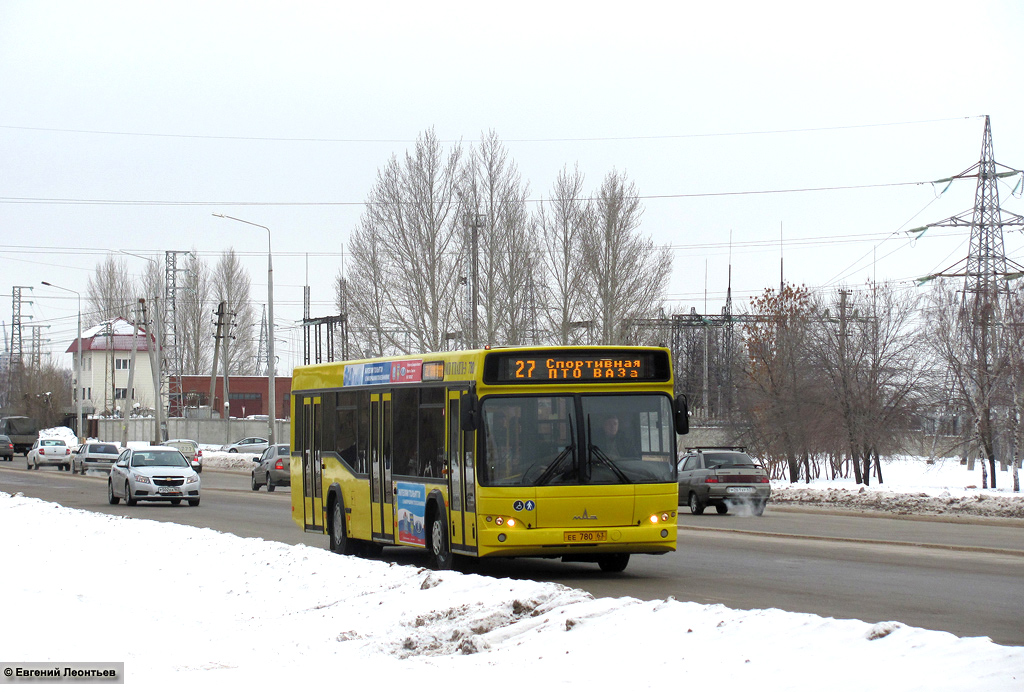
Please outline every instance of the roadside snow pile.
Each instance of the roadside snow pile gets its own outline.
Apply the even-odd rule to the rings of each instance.
[[[1024,518],[1024,493],[1012,493],[1012,471],[999,469],[998,488],[980,491],[981,475],[980,463],[973,469],[955,459],[945,459],[930,463],[923,457],[896,457],[882,462],[884,484],[865,486],[846,479],[827,480],[818,478],[810,483],[789,484],[783,481],[773,481],[772,502],[778,505],[795,504],[898,514],[953,514],[975,516]]]
[[[898,514],[957,514],[975,516],[1024,518],[1024,496],[989,495],[982,493],[956,497],[946,491],[936,497],[923,492],[905,493],[869,488],[861,485],[857,490],[845,489],[821,489],[787,485],[773,486],[772,502],[777,505],[793,504],[883,512]]]
[[[464,680],[490,692],[519,692],[527,687],[594,690],[667,690],[684,680],[691,688],[721,687],[725,670],[729,685],[766,691],[827,689],[838,692],[880,689],[1017,692],[1024,677],[1024,647],[998,646],[985,637],[961,637],[889,621],[875,623],[766,609],[744,610],[664,599],[603,598],[555,584],[421,569],[170,523],[93,513],[0,491],[0,554],[6,558],[0,578],[4,602],[0,647],[4,662],[111,661],[124,663],[125,689],[169,688],[278,689],[326,680],[369,680],[386,672],[388,688],[411,689],[431,680]],[[136,602],[173,602],[178,606],[150,608],[127,627],[122,616]],[[857,665],[837,663],[837,652]]]
[[[253,462],[253,458],[257,458],[261,455],[250,453],[233,453],[220,451],[218,448],[211,449],[207,446],[200,445],[203,447],[203,460],[204,468],[223,470],[238,470],[248,472],[252,470],[257,464]]]

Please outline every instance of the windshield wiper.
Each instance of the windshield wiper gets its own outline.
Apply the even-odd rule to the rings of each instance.
[[[622,482],[627,483],[633,482],[597,445],[592,444],[588,446],[592,457],[607,466]]]
[[[564,461],[575,448],[575,444],[573,442],[560,452],[552,462],[532,485],[545,485],[552,479]]]

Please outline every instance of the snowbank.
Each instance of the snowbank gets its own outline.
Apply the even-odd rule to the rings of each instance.
[[[889,622],[871,623],[770,610],[743,611],[683,602],[601,598],[558,585],[421,569],[172,524],[92,513],[0,492],[0,552],[5,558],[0,583],[4,601],[0,648],[4,664],[35,661],[123,661],[128,688],[181,685],[251,685],[250,689],[310,683],[347,685],[386,675],[388,688],[403,689],[460,680],[490,692],[518,692],[525,688],[607,690],[654,689],[753,686],[761,690],[958,690],[1019,691],[1024,680],[1024,647],[1001,647],[984,638],[963,638]]]

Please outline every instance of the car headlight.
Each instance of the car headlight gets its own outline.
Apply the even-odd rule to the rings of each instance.
[[[150,484],[150,478],[136,473],[132,475],[136,482],[139,483]]]
[[[198,475],[192,474],[194,475],[187,476],[185,479],[186,484],[198,483],[200,479]]]

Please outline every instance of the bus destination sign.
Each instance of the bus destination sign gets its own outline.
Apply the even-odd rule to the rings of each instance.
[[[668,379],[668,359],[664,352],[646,351],[600,352],[565,351],[556,353],[548,352],[530,352],[494,353],[487,355],[484,380],[496,384],[523,383],[558,383],[579,382],[583,383],[664,381]]]

